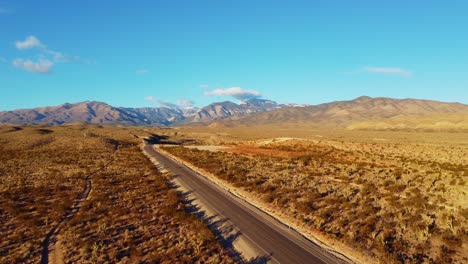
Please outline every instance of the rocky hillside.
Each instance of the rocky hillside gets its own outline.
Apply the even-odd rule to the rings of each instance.
[[[152,107],[136,108],[114,107],[105,103],[100,102],[90,101],[72,104],[67,103],[59,106],[24,109],[10,111],[0,112],[0,123],[27,125],[33,124],[54,125],[59,125],[67,123],[82,122],[99,124],[142,125],[169,125],[182,122],[188,123],[221,118],[238,115],[268,111],[276,109],[279,105],[271,101],[259,99],[253,99],[237,104],[229,102],[214,103],[200,109],[192,108],[181,109],[174,107]]]
[[[89,101],[73,104],[66,103],[58,106],[0,112],[0,123],[23,125],[37,124],[50,125],[59,125],[68,123],[81,122],[100,124],[125,125],[164,125],[185,124],[212,125],[215,121],[217,125],[228,126],[242,125],[251,126],[259,124],[285,124],[289,123],[312,124],[323,126],[344,127],[351,129],[406,129],[455,130],[466,129],[468,121],[468,105],[457,103],[448,103],[425,100],[381,98],[372,98],[363,96],[350,101],[340,101],[311,106],[295,105],[282,105],[272,101],[261,99],[251,99],[237,104],[229,101],[214,103],[202,108],[181,109],[176,107],[153,107],[135,108],[115,107],[101,102]]]
[[[59,125],[67,123],[82,122],[100,124],[142,125],[159,124],[170,124],[171,120],[175,120],[183,118],[182,112],[166,108],[132,108],[114,107],[105,103],[92,101],[80,102],[82,103],[71,104],[67,103],[59,106],[16,110],[12,111],[0,112],[0,123],[27,125],[33,124],[54,125]]]
[[[417,125],[418,118],[433,116],[433,121],[429,118],[424,119],[426,123],[437,122],[443,120],[445,115],[450,115],[449,122],[454,119],[457,123],[450,128],[459,127],[463,127],[462,121],[468,119],[468,105],[457,103],[449,103],[427,100],[382,98],[384,97],[373,98],[364,96],[348,101],[339,101],[311,106],[299,107],[284,107],[279,110],[251,115],[235,120],[224,121],[225,125],[231,126],[237,124],[250,126],[258,124],[291,123],[303,123],[339,127],[344,127],[359,123],[362,125],[350,127],[354,129],[359,129],[364,127],[373,129],[369,122],[391,120],[392,126],[399,120],[405,123],[400,127],[411,128]],[[444,123],[438,123],[438,130],[444,130]]]
[[[228,117],[237,117],[242,116],[247,114],[270,111],[278,109],[284,107],[281,105],[279,105],[275,102],[269,100],[257,99],[251,99],[240,103],[241,104],[236,104],[228,101],[216,103],[211,104],[198,110],[195,114],[188,119],[189,122],[198,122],[208,120],[218,119]]]
[[[385,130],[406,131],[410,130],[427,131],[464,132],[468,132],[468,114],[450,113],[446,113],[444,114],[439,114],[419,116],[398,116],[384,119],[360,122],[354,123],[346,127],[348,130]]]

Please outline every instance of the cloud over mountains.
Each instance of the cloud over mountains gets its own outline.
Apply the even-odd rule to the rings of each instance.
[[[240,87],[232,87],[230,88],[220,89],[216,89],[212,91],[209,92],[205,92],[205,95],[212,96],[229,96],[242,101],[245,100],[260,98],[261,96],[262,95],[258,92],[254,90],[247,90]]]

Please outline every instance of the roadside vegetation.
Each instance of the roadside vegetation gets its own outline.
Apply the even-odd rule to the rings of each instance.
[[[357,140],[304,140],[289,138],[266,140],[247,140],[228,134],[217,134],[217,142],[230,141],[230,149],[218,151],[210,151],[181,147],[163,147],[164,150],[251,194],[256,200],[300,223],[311,230],[318,231],[332,241],[339,241],[384,263],[468,263],[468,183],[468,166],[467,159],[468,149],[467,144],[403,143],[377,138],[365,140],[365,131],[362,136]],[[211,144],[213,138],[204,138]]]
[[[140,129],[131,129],[112,127],[76,125],[56,127],[22,127],[0,126],[0,230],[2,234],[0,241],[0,263],[39,263],[41,259],[42,244],[49,231],[60,222],[83,192],[88,176],[92,180],[91,191],[87,199],[83,201],[79,211],[66,221],[58,232],[64,263],[71,263],[173,263],[228,263],[233,262],[211,232],[202,221],[187,213],[184,204],[175,191],[170,188],[166,179],[142,153],[139,147],[142,140],[133,135],[147,133]]]

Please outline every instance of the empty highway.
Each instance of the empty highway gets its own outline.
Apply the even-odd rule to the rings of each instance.
[[[248,242],[249,247],[254,247],[255,252],[258,252],[259,257],[267,257],[270,263],[348,263],[323,249],[318,245],[306,239],[298,233],[277,221],[259,209],[247,203],[181,163],[169,157],[154,149],[153,145],[147,144],[144,149],[149,155],[153,157],[167,170],[171,173],[176,176],[177,180],[197,199],[221,217],[228,220],[239,232],[239,238],[241,237]]]

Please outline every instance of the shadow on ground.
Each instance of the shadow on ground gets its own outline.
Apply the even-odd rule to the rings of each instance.
[[[145,140],[148,144],[152,144],[171,145],[175,145],[192,144],[196,143],[196,141],[192,139],[184,139],[177,141],[170,140],[170,137],[165,135],[162,135],[152,134],[147,138]]]
[[[193,203],[197,200],[188,198],[193,191],[181,192],[179,190],[179,195],[183,198],[185,206],[187,211],[198,218],[203,220],[210,230],[212,230],[224,248],[227,249],[231,256],[237,263],[256,264],[260,264],[267,263],[272,257],[268,255],[264,256],[258,256],[254,258],[249,260],[245,260],[242,256],[240,252],[236,251],[234,247],[234,242],[243,234],[235,228],[230,222],[228,218],[222,218],[221,216],[217,215],[208,216],[200,207]],[[180,186],[177,186],[172,180],[171,185],[172,188],[176,189]]]

